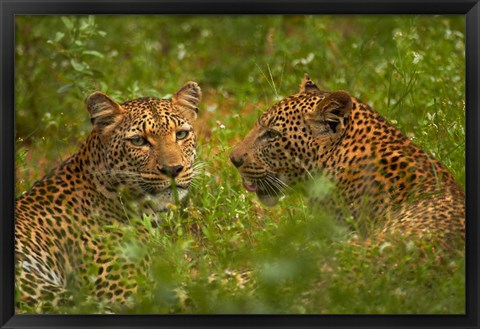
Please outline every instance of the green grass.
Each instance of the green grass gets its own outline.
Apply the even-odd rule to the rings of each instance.
[[[324,314],[411,313],[465,313],[465,265],[462,255],[442,258],[431,248],[408,241],[387,242],[379,247],[365,248],[347,242],[357,235],[325,213],[312,213],[301,195],[287,196],[276,208],[266,208],[242,188],[239,175],[227,159],[232,147],[243,138],[261,113],[278,100],[296,92],[304,71],[327,90],[343,89],[367,102],[448,167],[462,186],[465,180],[464,16],[224,16],[218,17],[174,16],[142,16],[52,17],[30,16],[16,18],[16,79],[17,195],[25,190],[74,151],[89,132],[90,124],[83,101],[93,90],[102,90],[118,101],[149,95],[167,98],[187,80],[197,80],[204,93],[197,125],[199,163],[203,164],[187,202],[168,213],[148,241],[135,242],[123,249],[127,254],[147,253],[152,260],[148,277],[139,277],[140,293],[129,313],[320,313]],[[108,306],[89,301],[70,308],[59,308],[56,312],[76,313],[105,312]],[[135,241],[136,231],[132,227],[129,231]],[[142,225],[150,225],[146,217]]]

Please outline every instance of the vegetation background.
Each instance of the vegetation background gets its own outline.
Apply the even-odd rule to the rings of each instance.
[[[464,259],[462,254],[447,257],[429,246],[419,246],[413,241],[386,242],[377,248],[363,248],[347,242],[360,238],[357,233],[321,213],[311,213],[301,195],[289,195],[275,208],[266,208],[242,188],[239,175],[227,159],[232,147],[242,139],[261,113],[282,98],[296,92],[305,71],[326,90],[343,89],[367,102],[421,146],[445,164],[463,186],[465,179],[465,49],[464,16],[115,16],[20,16],[16,18],[15,82],[17,158],[16,167],[17,196],[75,151],[91,129],[84,101],[93,90],[103,91],[119,102],[143,96],[168,97],[188,80],[198,81],[204,93],[197,125],[199,163],[203,163],[187,202],[171,209],[149,241],[139,241],[131,228],[131,245],[117,250],[132,254],[149,253],[153,260],[148,279],[139,278],[140,294],[132,303],[130,313],[307,313],[340,314],[465,313]],[[55,310],[61,313],[95,313],[108,311],[108,306],[79,298],[77,306]]]

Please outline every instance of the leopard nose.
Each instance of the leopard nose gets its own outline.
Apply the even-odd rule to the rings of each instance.
[[[233,163],[236,168],[239,168],[244,162],[243,158],[237,158],[232,154],[231,156],[230,154],[230,159],[232,163]]]
[[[164,166],[164,167],[160,169],[160,172],[167,176],[174,178],[178,176],[183,169],[185,167],[182,165],[175,165],[173,166]]]

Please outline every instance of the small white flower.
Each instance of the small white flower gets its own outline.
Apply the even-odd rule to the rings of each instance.
[[[221,122],[217,120],[216,122],[220,129],[225,129],[225,125],[221,123]]]
[[[418,64],[423,58],[424,57],[420,54],[416,52],[413,52],[413,64]]]
[[[177,57],[179,60],[183,60],[186,54],[185,45],[181,43],[178,46],[178,52]]]
[[[394,38],[396,40],[401,39],[403,36],[403,32],[399,30],[398,30],[394,31],[393,39]]]
[[[218,107],[214,104],[212,105],[208,105],[206,108],[207,111],[211,113],[215,111],[217,108]]]
[[[314,53],[309,53],[305,58],[297,59],[292,61],[292,65],[295,66],[299,64],[306,65],[313,61],[313,60],[315,57]]]

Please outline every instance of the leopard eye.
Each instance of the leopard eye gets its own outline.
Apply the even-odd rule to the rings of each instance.
[[[144,137],[140,136],[135,136],[129,139],[131,143],[135,146],[144,146],[148,144],[147,140]]]
[[[278,137],[280,136],[280,132],[277,131],[273,129],[269,129],[261,136],[269,141],[273,141]]]
[[[181,131],[176,132],[176,139],[178,140],[182,140],[184,139],[189,135],[189,131],[187,130],[179,130]]]

